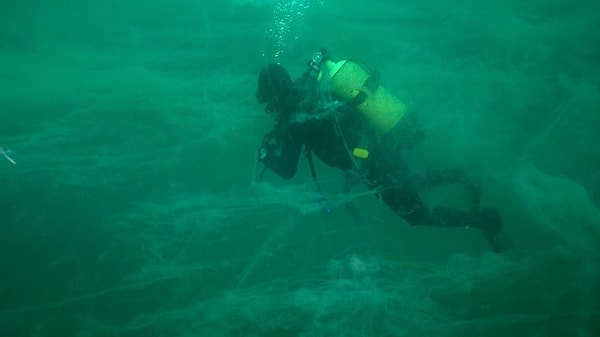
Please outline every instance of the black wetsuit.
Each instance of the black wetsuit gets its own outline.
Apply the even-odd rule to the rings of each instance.
[[[374,132],[358,111],[345,105],[327,109],[323,107],[321,93],[314,77],[308,72],[294,82],[294,86],[285,99],[287,109],[280,109],[275,127],[265,135],[259,153],[259,160],[283,178],[290,179],[295,175],[299,158],[304,148],[309,150],[330,166],[346,171],[352,170],[358,173],[370,189],[380,189],[381,198],[388,206],[412,225],[426,225],[444,227],[470,226],[482,229],[490,242],[500,230],[501,220],[493,219],[498,228],[481,228],[481,213],[477,211],[480,194],[479,182],[471,179],[461,170],[450,170],[434,171],[418,176],[411,175],[404,159],[404,151],[411,147],[422,135],[421,129],[417,127],[410,115],[401,120],[392,130],[383,135]],[[431,209],[424,204],[418,192],[428,187],[449,183],[460,183],[466,185],[473,197],[473,212],[465,212],[443,207],[436,207]],[[370,152],[367,159],[351,158],[351,150],[355,147],[365,148]]]
[[[286,104],[277,111],[277,119],[273,128],[264,136],[261,147],[262,154],[258,157],[267,167],[286,179],[291,179],[296,173],[299,158],[304,148],[315,154],[328,165],[345,171],[352,168],[352,161],[344,145],[343,138],[337,133],[336,121],[333,109],[328,109],[319,105],[321,97],[316,79],[307,71],[303,76],[296,80],[292,89],[283,100]]]

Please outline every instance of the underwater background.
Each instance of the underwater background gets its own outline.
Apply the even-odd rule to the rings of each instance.
[[[380,0],[216,1],[55,1],[9,0],[0,2],[0,336],[600,336],[600,1],[569,1]],[[333,212],[325,212],[304,159],[294,180],[285,181],[269,171],[259,183],[255,151],[273,122],[254,98],[257,72],[267,62],[282,62],[295,78],[301,74],[314,50],[325,46],[334,58],[357,58],[380,72],[382,83],[420,115],[428,136],[409,154],[413,171],[456,166],[481,173],[483,181],[483,206],[499,208],[515,248],[503,254],[493,253],[477,230],[410,227],[363,187],[343,194],[343,174],[316,161],[318,176]],[[423,193],[430,203],[460,206],[459,190],[451,186]],[[352,201],[363,221],[353,218],[344,205]]]

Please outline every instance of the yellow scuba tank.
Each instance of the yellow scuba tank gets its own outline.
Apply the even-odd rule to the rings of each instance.
[[[399,99],[390,93],[388,90],[378,83],[378,79],[374,79],[376,75],[371,73],[358,63],[350,60],[344,60],[336,62],[327,59],[322,62],[318,76],[319,80],[328,79],[332,93],[344,102],[355,105],[356,109],[361,112],[377,131],[386,133],[395,127],[406,113],[406,105]]]

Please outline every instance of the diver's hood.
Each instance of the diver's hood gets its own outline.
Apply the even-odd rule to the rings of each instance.
[[[258,88],[256,94],[259,103],[263,104],[267,104],[267,111],[278,112],[283,107],[285,98],[292,89],[293,83],[289,74],[285,68],[279,64],[274,63],[264,66],[261,70],[258,79]]]

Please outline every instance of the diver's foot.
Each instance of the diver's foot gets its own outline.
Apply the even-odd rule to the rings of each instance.
[[[503,221],[501,216],[497,210],[493,208],[483,208],[479,211],[478,218],[478,223],[477,227],[481,230],[483,235],[490,244],[494,252],[502,252],[510,249],[511,244],[509,239],[502,231]]]

